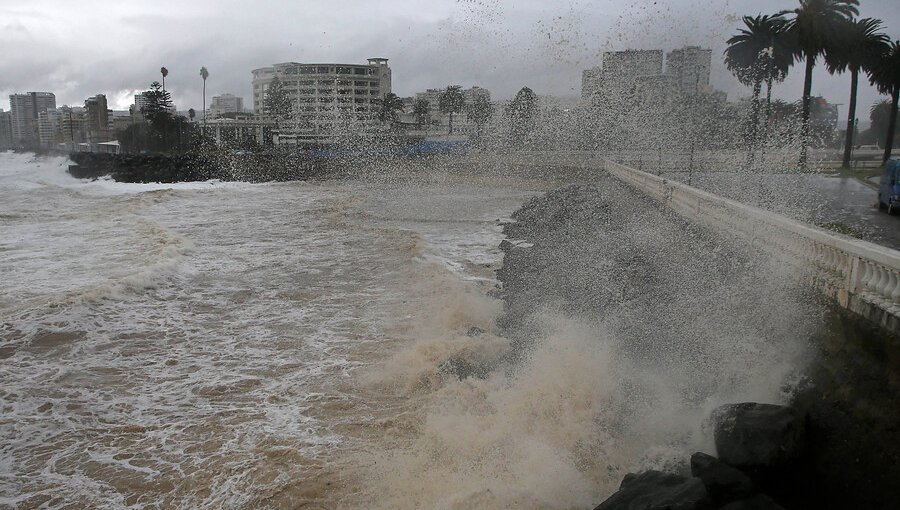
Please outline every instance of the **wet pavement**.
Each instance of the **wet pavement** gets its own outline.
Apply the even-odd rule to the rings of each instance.
[[[853,235],[862,239],[900,251],[900,214],[891,216],[877,208],[877,190],[854,178],[846,177],[833,177],[821,174],[778,174],[750,175],[734,172],[695,172],[690,177],[692,186],[748,204],[761,207],[796,219]],[[687,183],[688,175],[683,172],[662,173],[662,177]]]

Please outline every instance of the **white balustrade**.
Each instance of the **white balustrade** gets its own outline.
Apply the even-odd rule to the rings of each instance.
[[[752,206],[738,202],[605,159],[592,158],[590,153],[522,153],[506,160],[518,164],[603,170],[688,219],[742,238],[753,246],[758,247],[809,275],[826,294],[836,299],[839,304],[880,324],[888,330],[900,334],[900,251],[835,233]]]
[[[875,321],[890,330],[900,334],[900,251],[841,235],[764,210],[728,199],[607,160],[600,160],[586,165],[605,170],[623,182],[643,192],[685,217],[724,231],[742,236],[754,245],[764,248],[787,262],[813,270],[812,276],[828,294],[836,298],[840,304]]]

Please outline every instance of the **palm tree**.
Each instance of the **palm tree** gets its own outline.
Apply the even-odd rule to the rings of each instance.
[[[188,111],[188,115],[190,120],[193,121],[195,117],[196,111],[192,108],[191,107]]]
[[[453,114],[461,112],[465,102],[460,85],[450,85],[439,95],[439,108],[441,112],[449,114],[449,130],[448,134],[453,134]]]
[[[900,39],[890,44],[887,49],[872,65],[870,76],[870,82],[883,94],[891,95],[891,104],[890,115],[883,159],[884,164],[889,159],[893,148],[898,112],[898,101],[900,101]]]
[[[743,21],[746,27],[727,41],[728,47],[725,51],[725,64],[741,83],[752,88],[753,92],[750,127],[748,162],[752,164],[756,141],[760,110],[759,97],[763,80],[767,82],[766,121],[767,126],[771,113],[771,94],[774,81],[783,81],[792,62],[793,58],[784,36],[787,24],[785,19],[779,15],[759,15],[755,17],[744,16]]]
[[[415,115],[418,129],[421,129],[422,124],[424,124],[429,113],[430,101],[423,99],[419,99],[414,102],[412,113]]]
[[[801,168],[806,167],[809,139],[812,74],[818,57],[833,47],[840,28],[858,14],[859,0],[800,0],[800,7],[793,10],[783,11],[778,15],[793,14],[794,18],[789,21],[787,33],[793,45],[794,58],[798,61],[805,61],[805,74],[802,100],[800,153],[798,164]]]
[[[847,71],[851,72],[851,88],[848,112],[848,118],[843,159],[843,167],[848,168],[850,164],[853,142],[854,125],[856,116],[858,81],[860,70],[870,72],[872,65],[879,56],[885,52],[891,40],[884,34],[880,32],[882,21],[869,18],[851,20],[843,26],[837,42],[825,55],[825,61],[829,72],[833,74]]]
[[[160,67],[160,72],[162,76],[162,90],[165,91],[165,79],[168,75],[168,71],[166,67]]]
[[[387,93],[379,100],[377,102],[379,106],[378,115],[379,120],[383,123],[388,120],[395,121],[397,117],[397,112],[403,110],[403,104],[401,99],[394,93]]]
[[[207,120],[206,109],[205,95],[206,87],[206,81],[209,75],[207,68],[204,65],[200,70],[200,74],[203,80],[203,98],[204,128],[205,130],[206,124],[206,118]]]

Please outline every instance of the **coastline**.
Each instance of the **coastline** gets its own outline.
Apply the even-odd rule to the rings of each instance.
[[[541,335],[542,322],[548,314],[560,314],[591,324],[599,342],[610,345],[621,374],[597,418],[598,425],[645,450],[630,466],[615,466],[613,478],[653,469],[691,475],[687,461],[693,451],[713,452],[711,410],[723,404],[748,401],[794,405],[810,419],[810,453],[794,497],[822,505],[861,504],[870,508],[889,508],[900,499],[895,486],[897,448],[878,449],[877,444],[898,445],[897,420],[876,410],[896,408],[900,390],[890,376],[890,366],[897,363],[897,339],[880,338],[878,330],[827,305],[815,292],[796,283],[791,271],[729,237],[686,223],[674,214],[654,208],[651,200],[607,177],[591,185],[569,185],[530,200],[511,216],[517,221],[505,225],[504,258],[498,277],[505,308],[497,324],[512,341],[514,359],[525,359]],[[670,448],[670,455],[661,462],[648,453],[659,448]],[[796,499],[778,500],[788,508],[798,508]]]

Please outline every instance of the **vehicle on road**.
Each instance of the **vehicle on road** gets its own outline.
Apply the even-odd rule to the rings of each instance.
[[[884,171],[881,177],[878,199],[878,203],[879,209],[886,209],[890,215],[895,211],[900,211],[900,158],[896,157],[891,157],[884,166]]]

